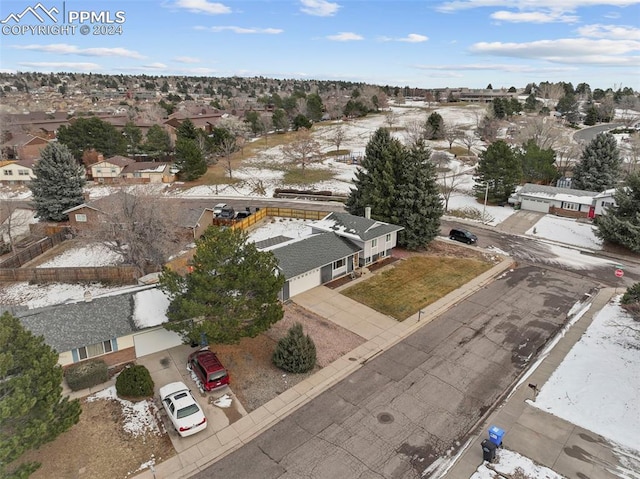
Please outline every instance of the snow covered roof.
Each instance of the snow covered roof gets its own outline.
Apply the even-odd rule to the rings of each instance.
[[[346,213],[333,212],[321,220],[311,224],[313,230],[332,232],[344,237],[366,241],[383,236],[390,233],[404,229],[403,227],[375,220]]]
[[[541,185],[526,183],[517,193],[518,196],[552,199],[568,202],[591,205],[594,198],[600,193],[590,191],[573,189],[557,187],[545,185]]]

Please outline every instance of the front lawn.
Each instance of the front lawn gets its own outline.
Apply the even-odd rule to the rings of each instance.
[[[344,295],[378,311],[402,321],[456,289],[492,267],[491,263],[474,259],[462,258],[420,256],[414,256],[395,264],[396,266],[342,291]]]

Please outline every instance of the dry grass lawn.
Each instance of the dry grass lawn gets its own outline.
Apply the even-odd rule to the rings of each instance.
[[[405,319],[476,277],[489,269],[494,265],[490,262],[469,258],[458,258],[435,256],[412,256],[398,263],[392,268],[342,291],[344,295],[370,307],[380,312],[391,316],[401,321]]]

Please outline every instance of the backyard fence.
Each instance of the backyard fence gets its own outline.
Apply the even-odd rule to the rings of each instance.
[[[94,282],[100,282],[114,284],[135,284],[141,275],[136,267],[128,265],[123,266],[81,267],[45,268],[13,268],[9,269],[3,268],[0,269],[0,283],[5,282],[13,282],[26,281],[34,283],[50,283],[59,282],[63,283]]]
[[[0,269],[5,268],[19,268],[30,261],[39,256],[48,250],[68,239],[70,233],[66,230],[62,230],[49,236],[45,237],[26,247],[19,252],[1,262],[0,263]]]

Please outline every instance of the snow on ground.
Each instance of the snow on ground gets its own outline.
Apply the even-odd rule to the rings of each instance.
[[[549,254],[545,256],[545,262],[551,264],[557,264],[582,269],[591,269],[600,266],[611,266],[612,275],[616,266],[619,262],[581,253],[579,250],[562,246],[551,244],[546,244],[545,247],[549,250]]]
[[[156,326],[168,321],[166,314],[170,301],[166,294],[161,290],[157,288],[153,288],[148,290],[140,291],[134,295],[134,308],[133,319],[136,326],[141,329],[148,327]]]
[[[519,468],[524,473],[526,477],[533,479],[563,479],[565,478],[552,470],[536,464],[528,458],[507,449],[498,449],[496,452],[496,459],[495,463],[490,464],[486,462],[479,466],[475,473],[469,479],[493,479],[497,478],[496,471],[506,476],[503,477],[512,477]]]
[[[122,262],[122,258],[120,254],[115,253],[102,244],[98,243],[94,243],[88,245],[82,246],[68,250],[36,267],[41,268],[83,267],[92,267],[116,265]]]
[[[594,250],[602,250],[602,241],[594,235],[594,227],[590,224],[578,222],[574,219],[549,215],[545,215],[531,228],[525,234],[559,242],[569,244]]]
[[[592,323],[579,341],[574,346],[540,391],[532,405],[607,438],[614,442],[640,451],[640,409],[637,402],[640,389],[640,338],[637,324],[620,306],[618,297],[597,313]]]
[[[489,205],[485,207],[484,203],[478,202],[476,198],[465,193],[453,192],[450,197],[448,205],[448,210],[462,210],[473,209],[477,211],[478,217],[478,222],[480,222],[484,211],[485,220],[486,224],[493,225],[495,226],[503,221],[516,211],[510,206],[504,206],[504,207]]]
[[[115,287],[105,286],[99,283],[83,284],[56,283],[44,284],[31,284],[27,282],[18,282],[0,287],[0,305],[22,305],[32,309],[46,306],[79,301],[83,300],[85,292],[89,290],[93,297],[115,292],[119,292],[123,290],[122,286]]]

